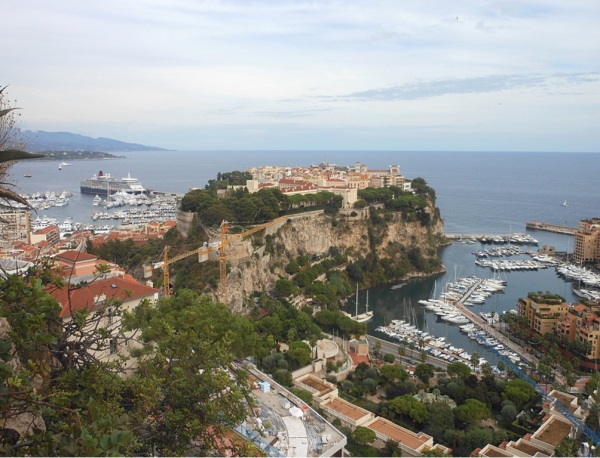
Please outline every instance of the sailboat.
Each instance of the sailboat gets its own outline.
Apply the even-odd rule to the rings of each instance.
[[[358,284],[357,282],[356,294],[355,307],[356,307],[354,316],[347,312],[341,312],[353,320],[357,322],[361,323],[365,322],[369,320],[373,317],[373,312],[368,310],[368,289],[367,291],[366,308],[366,312],[362,314],[358,315]]]
[[[565,201],[561,204],[563,207],[567,207],[568,205],[566,198]]]
[[[430,306],[435,305],[436,293],[436,280],[434,280],[434,285],[429,298],[427,299],[422,299],[417,302],[420,304],[426,306]]]
[[[356,307],[356,316],[351,318],[356,322],[362,323],[368,321],[373,317],[373,312],[368,310],[369,306],[368,301],[368,291],[367,289],[366,298],[366,303],[365,305],[366,309],[365,313],[359,315],[358,313],[358,309]],[[356,303],[358,304],[358,294]]]

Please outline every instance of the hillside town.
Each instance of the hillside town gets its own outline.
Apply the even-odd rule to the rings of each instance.
[[[597,412],[597,390],[589,390],[592,377],[580,377],[571,383],[566,380],[566,360],[551,378],[562,383],[546,383],[542,397],[534,388],[518,384],[518,372],[478,363],[478,358],[462,361],[426,353],[424,334],[382,349],[380,341],[367,334],[342,336],[320,331],[320,339],[303,339],[309,356],[301,362],[287,359],[298,341],[279,338],[268,356],[238,358],[226,370],[232,380],[241,376],[250,387],[253,401],[247,405],[247,418],[229,428],[214,453],[224,454],[230,444],[244,442],[262,456],[345,456],[372,449],[395,456],[450,456],[467,451],[473,456],[561,456],[566,443],[580,456],[596,456],[594,437],[582,429],[592,412]],[[121,314],[133,313],[144,304],[155,304],[167,298],[150,280],[138,281],[123,267],[85,251],[109,242],[132,240],[136,246],[164,238],[168,231],[177,230],[177,220],[153,221],[135,225],[122,225],[107,231],[62,229],[57,223],[33,230],[29,210],[2,211],[2,276],[27,275],[28,268],[43,259],[49,261],[53,272],[61,278],[63,283],[46,285],[45,291],[61,305],[59,316],[66,330],[74,327],[82,312],[99,312],[85,327],[86,332],[102,323],[102,342],[90,354],[91,360],[114,365],[125,359],[120,375],[126,378],[136,372],[139,362],[134,352],[144,348],[135,329],[123,326]],[[600,357],[600,300],[582,295],[582,303],[568,304],[553,297],[530,295],[518,303],[513,317],[502,322],[491,322],[490,331],[509,342],[536,342],[543,347],[552,345],[542,339],[556,334],[567,359],[582,355],[581,366],[590,370]],[[265,166],[246,170],[253,178],[215,191],[221,200],[240,189],[254,195],[264,189],[278,189],[285,197],[304,196],[325,191],[342,197],[341,211],[351,212],[361,207],[360,190],[395,187],[405,193],[414,193],[410,180],[403,177],[397,164],[386,170],[370,170],[358,161],[353,169],[327,164],[303,168]],[[580,262],[600,262],[600,219],[581,220],[575,239],[573,258]],[[483,436],[467,440],[465,434],[451,438],[436,427],[435,411],[456,417],[467,431],[476,431]],[[259,330],[270,329],[275,314],[265,306],[257,306],[253,323]],[[325,309],[309,306],[304,302],[292,302],[296,313],[313,320]],[[462,402],[457,394],[459,388],[485,401]],[[3,425],[10,430],[21,419],[17,417]],[[486,403],[502,413],[492,417]],[[532,351],[530,360],[543,359],[541,351],[534,357]],[[509,394],[512,386],[520,395]],[[274,338],[268,331],[262,338]],[[289,270],[291,281],[296,273]],[[480,433],[483,424],[488,432]],[[318,261],[305,265],[312,268]]]

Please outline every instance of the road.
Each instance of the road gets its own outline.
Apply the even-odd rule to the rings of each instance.
[[[421,363],[421,351],[418,349],[412,350],[406,347],[405,356],[403,357],[398,354],[398,349],[400,345],[381,339],[371,335],[366,336],[369,343],[371,355],[375,350],[376,341],[381,343],[381,354],[384,355],[388,353],[392,354],[396,357],[396,361],[402,362],[403,364],[414,365]],[[428,355],[428,362],[441,369],[446,370],[449,363],[445,360],[436,358],[432,355]]]

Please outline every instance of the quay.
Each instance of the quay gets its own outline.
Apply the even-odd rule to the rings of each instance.
[[[457,241],[463,240],[474,239],[478,240],[483,238],[490,239],[494,237],[508,238],[509,234],[479,234],[455,233],[447,233],[443,235],[445,235],[448,239],[453,240],[459,240]]]
[[[467,318],[504,345],[505,347],[518,354],[523,359],[529,362],[537,362],[537,359],[532,355],[523,351],[523,348],[510,340],[499,331],[496,329],[495,324],[490,324],[471,310],[463,305],[467,299],[477,288],[484,280],[479,280],[458,300],[453,305]]]
[[[526,223],[526,229],[541,230],[549,232],[559,233],[569,235],[574,235],[578,230],[578,228],[574,227],[553,224],[541,222],[531,221]]]

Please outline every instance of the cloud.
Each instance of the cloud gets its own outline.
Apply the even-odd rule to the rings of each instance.
[[[563,86],[567,84],[578,84],[600,81],[600,73],[591,72],[589,73],[545,75],[495,75],[483,77],[452,79],[429,81],[423,81],[385,88],[361,91],[343,95],[325,97],[337,100],[370,101],[416,100],[447,95],[485,93],[489,93],[522,88],[547,88],[551,86]]]
[[[282,111],[258,111],[254,112],[254,116],[260,116],[278,118],[293,118],[314,116],[323,112],[331,111],[330,109],[324,108],[320,108],[318,109],[306,109],[302,110]]]

